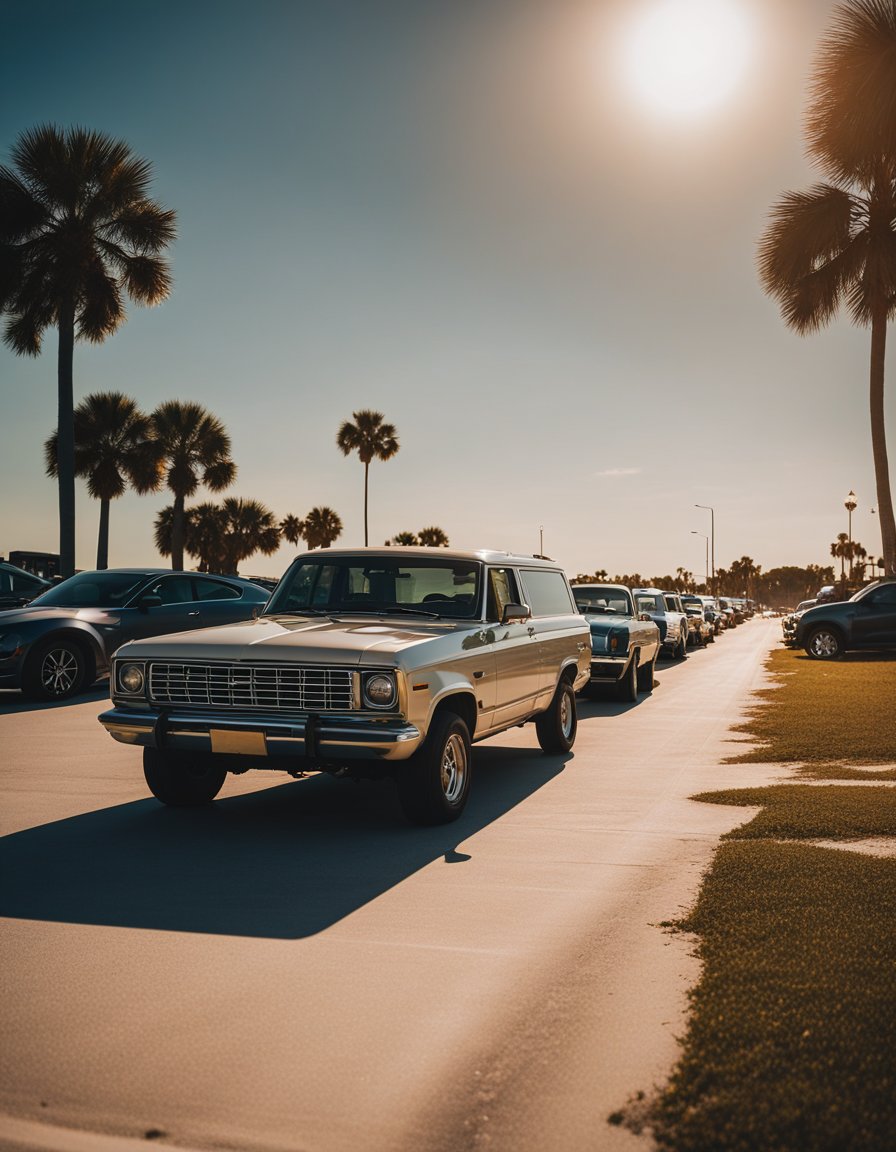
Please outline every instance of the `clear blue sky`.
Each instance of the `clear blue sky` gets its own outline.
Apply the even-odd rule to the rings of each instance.
[[[261,500],[280,517],[327,503],[344,521],[343,545],[363,543],[362,466],[336,449],[336,429],[359,407],[377,408],[397,427],[402,448],[390,462],[371,465],[371,543],[434,523],[457,545],[537,552],[539,542],[573,574],[601,569],[656,575],[684,567],[702,575],[710,516],[693,505],[714,505],[717,567],[746,554],[762,565],[828,563],[830,542],[848,526],[843,497],[856,490],[853,534],[874,556],[880,552],[867,400],[869,337],[843,317],[821,334],[803,339],[788,331],[757,283],[754,252],[770,206],[784,190],[807,187],[818,178],[804,154],[801,126],[812,54],[836,4],[823,0],[730,0],[748,22],[750,50],[729,96],[684,118],[674,114],[674,86],[647,99],[624,66],[635,26],[651,0],[494,0],[489,4],[418,0],[99,2],[0,0],[0,153],[5,163],[17,134],[38,123],[81,124],[121,138],[153,163],[155,199],[178,213],[173,295],[160,309],[130,308],[128,324],[103,345],[75,347],[75,396],[121,389],[148,410],[169,397],[198,400],[230,430],[239,475],[227,494]],[[43,474],[42,444],[56,424],[56,339],[50,332],[41,358],[23,359],[0,347],[0,550],[58,548],[56,485]],[[125,497],[112,506],[110,565],[161,562],[152,544],[153,520],[169,496]],[[79,484],[77,564],[94,565],[99,508]],[[296,549],[286,545],[277,555],[247,560],[243,571],[279,575]],[[891,459],[896,453],[896,372],[889,356],[887,409]]]

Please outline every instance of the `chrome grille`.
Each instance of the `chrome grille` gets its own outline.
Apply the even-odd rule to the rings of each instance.
[[[174,663],[152,662],[149,671],[149,693],[151,701],[158,704],[189,705],[228,708],[254,708],[277,711],[345,711],[354,709],[352,669],[295,665],[269,665]]]

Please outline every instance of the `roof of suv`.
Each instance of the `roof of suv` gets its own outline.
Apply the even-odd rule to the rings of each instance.
[[[496,550],[458,550],[441,547],[407,546],[387,546],[332,549],[319,549],[303,553],[297,558],[301,559],[310,556],[344,557],[363,556],[378,559],[394,559],[402,556],[420,558],[445,558],[455,560],[474,560],[492,564],[507,564],[556,569],[563,568],[559,562],[543,557],[517,554]]]

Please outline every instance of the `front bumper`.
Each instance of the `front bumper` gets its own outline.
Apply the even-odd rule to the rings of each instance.
[[[616,682],[621,679],[629,663],[629,653],[618,656],[603,655],[591,661],[590,683],[598,683]]]
[[[98,719],[114,739],[122,743],[160,749],[247,755],[262,759],[297,758],[308,762],[331,763],[361,759],[403,760],[413,755],[424,736],[417,727],[399,718],[370,719],[343,715],[300,714],[286,719],[282,716],[238,713],[219,715],[177,711],[159,712],[119,706],[99,715]]]

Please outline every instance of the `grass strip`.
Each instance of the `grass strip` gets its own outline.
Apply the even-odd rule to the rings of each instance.
[[[659,1148],[690,1152],[885,1152],[896,1144],[896,862],[805,845],[746,839],[721,846],[692,913],[676,927],[698,934],[703,975],[690,995],[692,1011],[680,1061],[669,1083],[651,1107],[649,1121]],[[803,788],[807,805],[818,789]]]
[[[733,729],[757,741],[759,746],[728,758],[731,763],[762,762],[796,762],[804,764],[896,764],[896,723],[893,716],[896,697],[896,661],[864,656],[834,661],[814,661],[800,651],[782,649],[772,651],[766,664],[774,679],[774,686],[756,691],[757,704],[749,710],[747,720]],[[880,778],[880,774],[870,773],[867,778]]]
[[[717,804],[762,807],[754,819],[726,834],[722,839],[856,839],[896,835],[896,789],[887,787],[820,785],[811,787],[795,783],[752,788],[702,793],[692,799]]]

